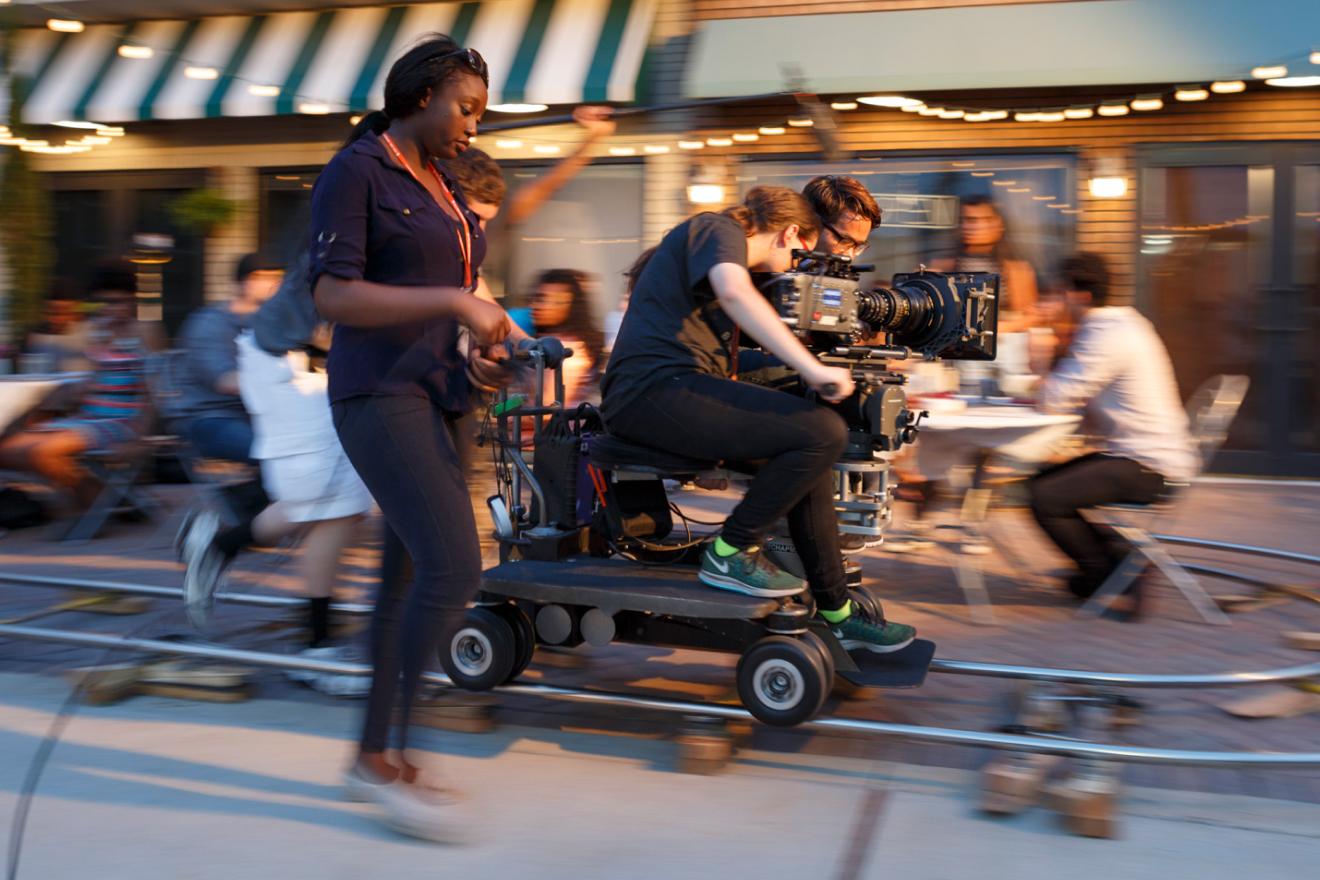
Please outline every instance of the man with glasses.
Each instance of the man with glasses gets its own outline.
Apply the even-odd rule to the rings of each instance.
[[[822,232],[816,248],[827,252],[857,260],[867,251],[870,234],[881,225],[882,211],[863,183],[853,177],[834,175],[826,175],[813,178],[802,191],[822,223]]]

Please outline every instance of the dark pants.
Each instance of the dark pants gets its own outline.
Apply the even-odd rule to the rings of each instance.
[[[401,396],[357,397],[333,404],[334,423],[346,453],[383,512],[388,525],[386,569],[403,565],[403,548],[414,562],[412,582],[389,573],[380,584],[370,629],[373,677],[361,741],[362,751],[379,752],[388,747],[392,713],[396,704],[401,706],[399,748],[406,747],[410,714],[421,676],[441,645],[457,629],[465,614],[465,605],[479,589],[481,569],[479,540],[462,468],[446,414],[423,398]]]
[[[1130,459],[1095,453],[1043,470],[1028,482],[1033,515],[1044,531],[1078,566],[1079,573],[1069,587],[1081,597],[1094,592],[1127,556],[1128,546],[1113,534],[1088,522],[1081,514],[1081,510],[1111,503],[1148,504],[1157,500],[1166,488],[1163,476]]]
[[[251,453],[253,442],[253,429],[248,418],[234,416],[189,418],[183,425],[186,436],[201,456],[242,463],[254,463]]]
[[[779,519],[787,516],[790,535],[802,561],[809,585],[819,606],[830,611],[844,606],[847,596],[834,503],[835,486],[832,468],[847,444],[846,425],[836,413],[794,395],[698,373],[689,373],[656,383],[608,421],[610,431],[624,439],[698,459],[725,461],[740,468],[753,464],[756,474],[746,494],[723,525],[723,540],[739,548],[756,547]]]

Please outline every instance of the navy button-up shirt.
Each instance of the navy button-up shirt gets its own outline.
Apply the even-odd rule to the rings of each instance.
[[[461,228],[414,177],[392,159],[378,135],[370,132],[339,152],[318,177],[312,200],[310,280],[313,288],[321,275],[400,286],[463,287],[464,273],[458,238]],[[360,395],[398,394],[428,397],[439,407],[452,412],[466,412],[471,389],[457,345],[458,321],[448,318],[383,328],[337,326],[327,364],[330,400],[337,401]],[[486,252],[486,240],[475,215],[468,208],[458,187],[445,177],[467,219],[472,236],[473,278]]]

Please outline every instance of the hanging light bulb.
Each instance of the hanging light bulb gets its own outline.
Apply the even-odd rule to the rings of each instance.
[[[1115,117],[1128,115],[1130,108],[1126,103],[1118,102],[1107,102],[1097,107],[1097,113],[1102,116],[1109,117]]]
[[[1130,105],[1132,109],[1141,112],[1147,112],[1159,110],[1164,107],[1164,103],[1162,99],[1159,95],[1143,95],[1136,98],[1131,101]]]
[[[766,136],[774,136],[786,134],[786,128],[781,126],[763,126],[758,129],[759,134]]]
[[[154,55],[154,50],[148,46],[124,44],[118,47],[117,54],[121,57],[128,59],[141,60],[151,59]]]
[[[47,20],[46,25],[49,30],[61,33],[81,33],[85,30],[85,26],[83,22],[75,20],[53,19]]]
[[[1182,102],[1194,102],[1206,100],[1209,96],[1209,91],[1203,87],[1196,85],[1186,85],[1178,87],[1174,94],[1176,100]]]
[[[1067,108],[1063,112],[1065,119],[1075,120],[1092,118],[1095,112],[1093,107],[1089,106],[1076,106]]]
[[[1238,93],[1244,91],[1246,87],[1245,81],[1237,80],[1232,81],[1216,81],[1211,84],[1211,91],[1217,94],[1227,94]]]
[[[1252,78],[1263,80],[1286,77],[1288,73],[1287,67],[1283,65],[1256,66],[1251,72]]]
[[[732,140],[741,143],[749,143],[759,140],[760,135],[756,133],[745,133],[741,132],[732,134]]]
[[[197,80],[217,80],[219,76],[219,70],[213,67],[185,66],[184,74],[186,78]]]

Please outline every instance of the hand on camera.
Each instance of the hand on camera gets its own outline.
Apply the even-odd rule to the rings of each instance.
[[[801,379],[825,401],[836,403],[850,396],[856,388],[850,370],[818,363],[809,373],[803,373]]]
[[[462,301],[461,311],[458,315],[459,321],[469,328],[480,346],[492,346],[503,342],[510,332],[511,326],[507,313],[499,306],[474,296],[465,296]]]

